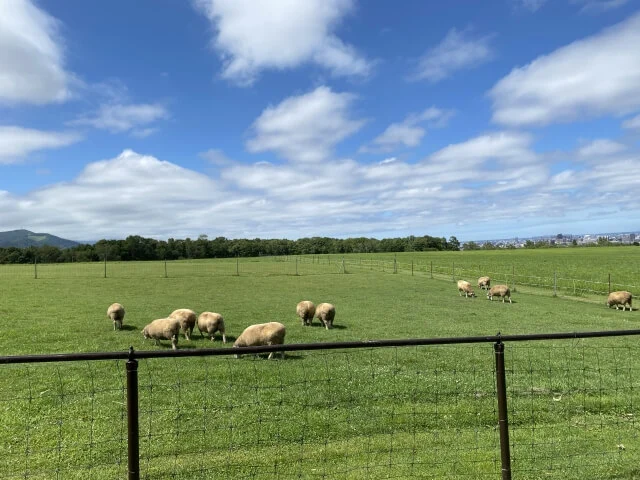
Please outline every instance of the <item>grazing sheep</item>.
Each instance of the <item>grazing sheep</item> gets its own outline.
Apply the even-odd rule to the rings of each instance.
[[[191,335],[195,326],[197,321],[197,317],[196,313],[192,310],[188,309],[177,309],[172,312],[168,317],[174,318],[178,320],[181,328],[187,340],[191,340]]]
[[[177,350],[177,345],[180,328],[179,320],[171,317],[166,318],[157,319],[146,325],[142,331],[142,333],[145,339],[151,338],[155,340],[155,344],[160,345],[159,340],[163,339],[171,341],[172,347],[173,350]]]
[[[504,304],[506,298],[508,298],[510,303],[512,303],[510,293],[510,288],[506,285],[496,285],[491,287],[487,294],[487,298],[492,301],[493,296],[502,297],[502,301]]]
[[[332,329],[333,321],[335,317],[335,308],[333,304],[327,303],[321,303],[316,307],[315,318],[319,319],[326,329]]]
[[[118,303],[114,303],[110,305],[107,311],[107,315],[113,322],[114,330],[121,330],[123,321],[125,315],[125,311],[123,306]]]
[[[211,341],[214,341],[214,335],[217,330],[221,333],[223,343],[226,343],[226,339],[224,319],[219,313],[209,312],[202,312],[197,319],[197,327],[203,337],[203,332],[206,332],[210,337]]]
[[[460,297],[464,291],[465,297],[465,298],[470,297],[475,297],[475,294],[471,286],[470,282],[462,280],[458,280],[457,285]]]
[[[485,290],[489,289],[491,280],[490,281],[490,277],[486,276],[483,276],[478,279],[478,287]]]
[[[610,293],[607,300],[606,304],[609,308],[614,305],[615,305],[617,311],[620,304],[623,308],[623,312],[628,304],[630,311],[632,311],[632,293],[625,291],[616,291]]]
[[[302,301],[297,304],[296,311],[298,316],[302,321],[302,326],[311,325],[312,323],[316,309],[314,303],[310,301]]]
[[[235,341],[234,347],[246,347],[255,346],[276,345],[280,345],[284,344],[286,330],[284,325],[278,322],[267,322],[269,323],[255,324],[247,327]],[[271,352],[268,357],[269,359],[273,358],[274,352]],[[284,352],[281,352],[282,358],[284,358]],[[238,358],[237,353],[235,358]]]

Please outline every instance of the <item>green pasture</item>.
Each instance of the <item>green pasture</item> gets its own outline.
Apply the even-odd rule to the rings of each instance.
[[[286,353],[286,359],[199,357],[143,360],[139,361],[141,478],[267,478],[501,478],[492,344],[462,345]],[[230,340],[251,324],[277,320],[287,325],[287,343],[531,333],[625,329],[640,328],[640,313],[605,308],[603,301],[586,302],[516,290],[512,304],[460,297],[452,280],[401,269],[398,274],[354,264],[341,274],[342,257],[236,259],[169,263],[166,279],[163,261],[107,265],[107,279],[96,264],[39,266],[36,280],[33,266],[0,266],[1,355],[169,348],[168,341],[158,348],[139,333],[146,323],[181,308],[223,313]],[[640,350],[637,336],[603,339],[507,343],[506,354],[513,478],[619,479],[639,478]],[[101,361],[0,366],[4,381],[0,383],[0,478],[108,479],[126,477],[125,363]],[[529,251],[493,257],[490,252],[451,252],[441,256],[397,254],[396,262],[464,261],[525,267]],[[336,304],[336,328],[303,327],[295,315],[295,305],[302,299]],[[576,272],[619,265],[633,273],[636,250],[615,248],[599,257],[574,257],[585,263]],[[118,301],[126,307],[125,329],[115,332],[105,313],[109,304]],[[195,334],[191,343],[180,337],[179,349],[223,347],[219,336],[214,343]],[[378,259],[393,263],[393,255]]]

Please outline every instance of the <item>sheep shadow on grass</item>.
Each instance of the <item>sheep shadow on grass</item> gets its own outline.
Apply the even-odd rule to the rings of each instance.
[[[120,330],[131,331],[140,329],[137,326],[129,324],[123,324]]]
[[[347,326],[340,324],[333,324],[331,329],[341,330],[349,328]],[[319,327],[324,328],[326,327],[322,324],[320,323],[314,322],[310,325],[313,327]]]

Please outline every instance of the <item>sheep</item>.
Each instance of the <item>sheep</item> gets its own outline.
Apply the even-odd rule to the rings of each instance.
[[[280,345],[284,344],[286,330],[284,324],[277,322],[267,322],[269,323],[255,324],[247,327],[236,340],[233,346],[236,347],[262,346],[267,345]],[[269,359],[273,358],[274,352],[271,352],[268,357]],[[284,352],[281,352],[282,357],[284,360]],[[238,359],[238,353],[234,356]]]
[[[315,318],[319,319],[322,325],[324,325],[327,330],[332,328],[334,317],[335,319],[335,308],[333,304],[327,303],[321,303],[316,307]]]
[[[475,294],[471,286],[470,282],[462,280],[458,280],[457,285],[460,297],[464,291],[465,297],[465,298],[470,297],[475,297]]]
[[[316,309],[316,307],[313,302],[309,301],[302,301],[297,304],[296,311],[298,316],[302,321],[302,326],[312,325],[312,323]]]
[[[196,313],[192,310],[188,309],[177,309],[172,312],[169,316],[178,320],[181,328],[183,332],[186,339],[190,341],[191,339],[191,335],[195,326],[197,319]]]
[[[142,331],[143,337],[146,339],[150,338],[155,339],[155,345],[160,345],[159,340],[163,339],[170,340],[172,345],[172,350],[177,350],[177,346],[180,328],[180,323],[178,319],[170,317],[153,320],[150,324],[146,325]]]
[[[512,303],[511,296],[510,288],[506,285],[496,285],[491,287],[487,294],[487,298],[492,301],[493,296],[502,297],[502,302],[505,303],[505,297],[508,298],[510,303]]]
[[[123,306],[118,303],[114,303],[109,306],[107,311],[107,315],[113,322],[114,330],[121,330],[123,321],[125,315],[125,311]]]
[[[221,333],[223,343],[226,343],[226,339],[224,319],[219,313],[209,312],[203,312],[198,316],[197,323],[198,329],[203,337],[203,332],[206,332],[210,337],[211,341],[214,341],[214,335],[217,330]]]
[[[620,304],[623,308],[623,312],[628,304],[630,311],[632,311],[632,294],[627,291],[616,291],[610,293],[607,300],[606,304],[609,308],[614,305],[617,311]]]
[[[478,287],[482,289],[488,290],[490,286],[491,279],[487,276],[483,276],[478,279]]]

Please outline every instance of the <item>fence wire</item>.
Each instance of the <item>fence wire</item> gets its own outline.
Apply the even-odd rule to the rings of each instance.
[[[282,479],[501,478],[493,345],[468,344],[287,352],[285,360],[268,360],[249,355],[239,358],[213,356],[157,358],[138,360],[141,479]],[[631,478],[638,473],[639,459],[640,349],[632,338],[618,340],[617,347],[598,339],[506,344],[505,353],[512,470],[515,478]],[[126,398],[124,361],[2,365],[6,380],[0,386],[1,423],[0,440],[4,454],[0,467],[0,479],[91,479],[124,478],[127,470]]]
[[[124,364],[120,362],[82,362],[71,364],[19,364],[2,366],[4,382],[0,382],[0,404],[2,409],[0,425],[0,449],[3,453],[0,468],[0,479],[82,479],[125,478],[127,470],[127,438]]]

